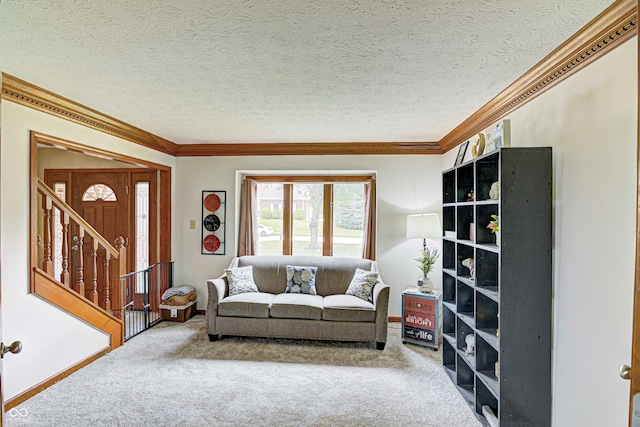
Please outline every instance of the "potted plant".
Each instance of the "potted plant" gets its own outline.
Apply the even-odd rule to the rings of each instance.
[[[416,262],[422,273],[422,276],[418,278],[417,286],[420,291],[424,293],[430,293],[433,289],[433,283],[428,277],[428,275],[433,268],[439,256],[439,252],[437,248],[428,248],[423,250],[420,257],[414,258]]]

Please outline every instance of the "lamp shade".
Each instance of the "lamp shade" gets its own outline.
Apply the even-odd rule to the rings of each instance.
[[[425,214],[415,214],[407,216],[406,225],[406,238],[433,238],[442,236],[442,231],[439,216],[437,213],[427,213]]]

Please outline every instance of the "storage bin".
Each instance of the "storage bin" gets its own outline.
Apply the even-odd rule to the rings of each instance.
[[[180,322],[184,322],[194,316],[196,312],[196,301],[193,301],[185,305],[179,306],[174,306],[161,304],[159,307],[161,309],[163,321],[164,320]]]

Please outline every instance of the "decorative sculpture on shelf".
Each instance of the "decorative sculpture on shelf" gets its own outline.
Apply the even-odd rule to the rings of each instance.
[[[474,258],[467,258],[462,261],[462,265],[470,270],[470,280],[474,280],[475,274],[475,263],[473,259]]]
[[[493,182],[491,186],[488,194],[490,199],[493,200],[498,200],[499,196],[499,182],[497,181],[495,182]]]
[[[473,334],[467,334],[465,338],[466,348],[465,350],[467,354],[473,354],[475,349],[475,344],[474,346],[475,339],[475,335]]]

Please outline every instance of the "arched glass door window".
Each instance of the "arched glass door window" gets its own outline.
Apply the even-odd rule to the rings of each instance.
[[[84,193],[82,197],[82,201],[99,201],[97,200],[106,201],[117,201],[117,198],[112,188],[105,184],[94,184],[87,188]]]

